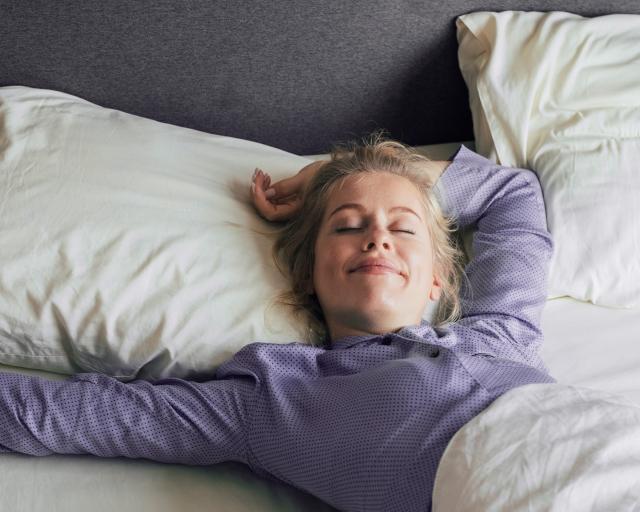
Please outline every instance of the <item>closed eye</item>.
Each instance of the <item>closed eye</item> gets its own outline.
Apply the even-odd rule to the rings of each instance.
[[[363,228],[352,227],[350,228],[340,228],[336,229],[337,233],[349,231],[357,231],[362,229]],[[400,232],[415,235],[415,232],[410,230],[393,230],[391,231]]]

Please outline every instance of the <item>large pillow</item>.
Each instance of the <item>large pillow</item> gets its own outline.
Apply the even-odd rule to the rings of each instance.
[[[274,181],[289,176],[308,163],[309,159],[253,142],[173,126],[102,107],[61,92],[14,86],[0,89],[0,363],[57,372],[98,371],[127,379],[206,375],[243,346],[254,341],[287,342],[304,340],[304,329],[282,308],[272,307],[272,298],[286,286],[270,257],[271,241],[251,230],[269,231],[271,225],[256,215],[249,198],[250,179],[256,166],[269,170]]]
[[[568,296],[606,306],[631,307],[640,305],[640,105],[640,15],[616,15],[588,18],[561,12],[508,12],[473,12],[458,18],[459,64],[469,90],[477,151],[502,164],[534,169],[540,179],[546,205],[548,222],[555,244],[549,279],[549,297]]]

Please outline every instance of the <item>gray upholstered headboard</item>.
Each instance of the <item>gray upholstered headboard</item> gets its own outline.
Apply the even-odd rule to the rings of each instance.
[[[256,141],[300,154],[325,153],[333,142],[358,137],[376,128],[384,128],[394,137],[412,145],[468,140],[473,138],[466,88],[457,66],[456,15],[479,10],[562,10],[590,16],[612,13],[640,13],[640,2],[629,0],[502,1],[348,0],[209,0],[34,0],[20,1],[0,0],[0,31],[3,40],[0,55],[0,85],[22,85],[60,90],[84,98],[100,105],[199,130]]]

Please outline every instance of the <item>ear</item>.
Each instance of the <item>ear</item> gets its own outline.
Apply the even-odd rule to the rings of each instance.
[[[441,296],[442,292],[442,289],[440,281],[438,277],[434,275],[433,284],[432,282],[432,287],[429,294],[429,299],[434,302],[439,300]]]

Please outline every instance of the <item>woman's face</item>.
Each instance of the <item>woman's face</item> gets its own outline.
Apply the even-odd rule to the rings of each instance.
[[[336,187],[329,199],[315,244],[315,259],[313,273],[313,286],[323,311],[332,341],[347,335],[378,334],[396,331],[405,326],[419,324],[428,301],[439,299],[440,286],[434,274],[431,241],[426,221],[426,210],[421,201],[421,193],[407,178],[381,172],[348,177]],[[381,263],[389,267],[375,265]]]

